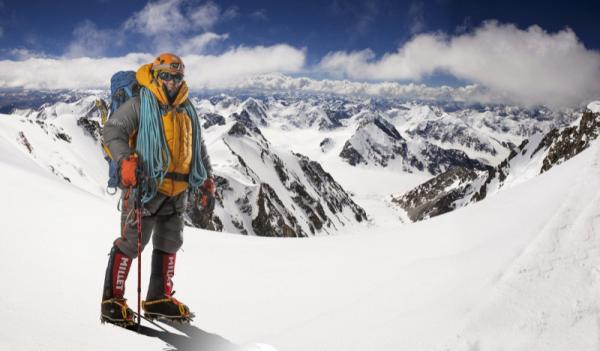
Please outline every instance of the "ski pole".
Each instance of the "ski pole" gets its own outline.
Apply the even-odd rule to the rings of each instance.
[[[141,214],[141,208],[136,208],[137,226],[137,236],[138,238],[137,243],[138,265],[137,293],[137,297],[138,327],[138,331],[140,330],[141,318],[140,310],[141,308],[141,261],[142,257],[141,246],[141,235],[142,237],[141,222],[142,217]]]
[[[141,270],[142,250],[141,246],[142,238],[142,195],[141,190],[143,187],[141,186],[142,178],[142,173],[141,160],[139,160],[138,167],[136,171],[136,178],[138,181],[137,189],[136,190],[135,207],[137,227],[137,248],[138,260],[137,299],[137,311],[138,315],[137,320],[137,328],[138,332],[140,331],[141,319]]]

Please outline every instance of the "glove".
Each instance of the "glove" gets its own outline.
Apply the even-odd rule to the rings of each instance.
[[[126,188],[138,185],[137,184],[137,179],[136,175],[137,167],[137,163],[138,159],[136,154],[133,154],[128,157],[121,160],[120,169],[120,174],[121,182],[122,186]]]
[[[199,210],[203,210],[211,212],[214,210],[215,204],[215,198],[216,186],[212,178],[207,178],[204,182],[199,189],[200,193],[199,194],[198,204]]]
[[[207,192],[214,196],[216,191],[216,186],[213,178],[209,177],[210,178],[206,178],[201,187]]]

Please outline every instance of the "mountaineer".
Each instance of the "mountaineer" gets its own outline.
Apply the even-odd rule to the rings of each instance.
[[[162,53],[151,63],[142,65],[135,74],[135,80],[140,88],[139,95],[126,100],[110,117],[103,128],[103,140],[113,161],[118,165],[119,185],[122,190],[121,201],[121,235],[114,241],[109,257],[104,283],[101,307],[101,321],[126,326],[134,325],[134,313],[128,306],[124,296],[125,284],[132,262],[141,252],[152,236],[153,247],[150,279],[146,299],[141,303],[146,317],[183,321],[190,321],[193,316],[188,307],[173,297],[173,283],[176,255],[183,242],[183,215],[187,206],[188,189],[199,190],[214,196],[215,188],[210,161],[201,132],[200,121],[188,97],[188,88],[184,80],[185,66],[178,56],[168,53]]]

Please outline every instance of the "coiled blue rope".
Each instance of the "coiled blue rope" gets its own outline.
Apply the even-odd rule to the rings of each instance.
[[[192,121],[193,137],[193,157],[189,177],[189,183],[193,190],[200,186],[207,176],[207,173],[202,160],[201,149],[202,141],[201,125],[195,109],[189,99],[187,99],[184,105],[186,112]]]
[[[167,172],[170,161],[170,155],[164,133],[162,124],[161,111],[155,97],[147,88],[143,87],[140,91],[141,101],[139,130],[138,131],[136,147],[138,155],[141,159],[141,166],[143,179],[141,180],[138,191],[141,191],[142,203],[146,203],[154,197]]]
[[[137,139],[136,148],[141,161],[142,179],[138,189],[141,193],[141,203],[148,203],[157,193],[160,185],[164,179],[171,161],[171,157],[163,129],[162,112],[155,97],[150,90],[144,87],[140,91],[141,100],[140,123]],[[193,138],[192,142],[193,154],[188,183],[194,189],[201,185],[207,175],[202,161],[201,150],[201,127],[195,109],[188,99],[183,106],[192,121]]]

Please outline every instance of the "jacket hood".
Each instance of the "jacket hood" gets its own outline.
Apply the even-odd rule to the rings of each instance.
[[[169,100],[162,83],[160,80],[154,78],[151,72],[151,68],[152,64],[145,64],[138,69],[136,73],[136,78],[138,82],[141,86],[145,87],[151,91],[157,99],[160,105],[169,105]],[[177,106],[183,104],[187,100],[188,96],[188,88],[185,81],[183,81],[176,97],[172,105]]]

